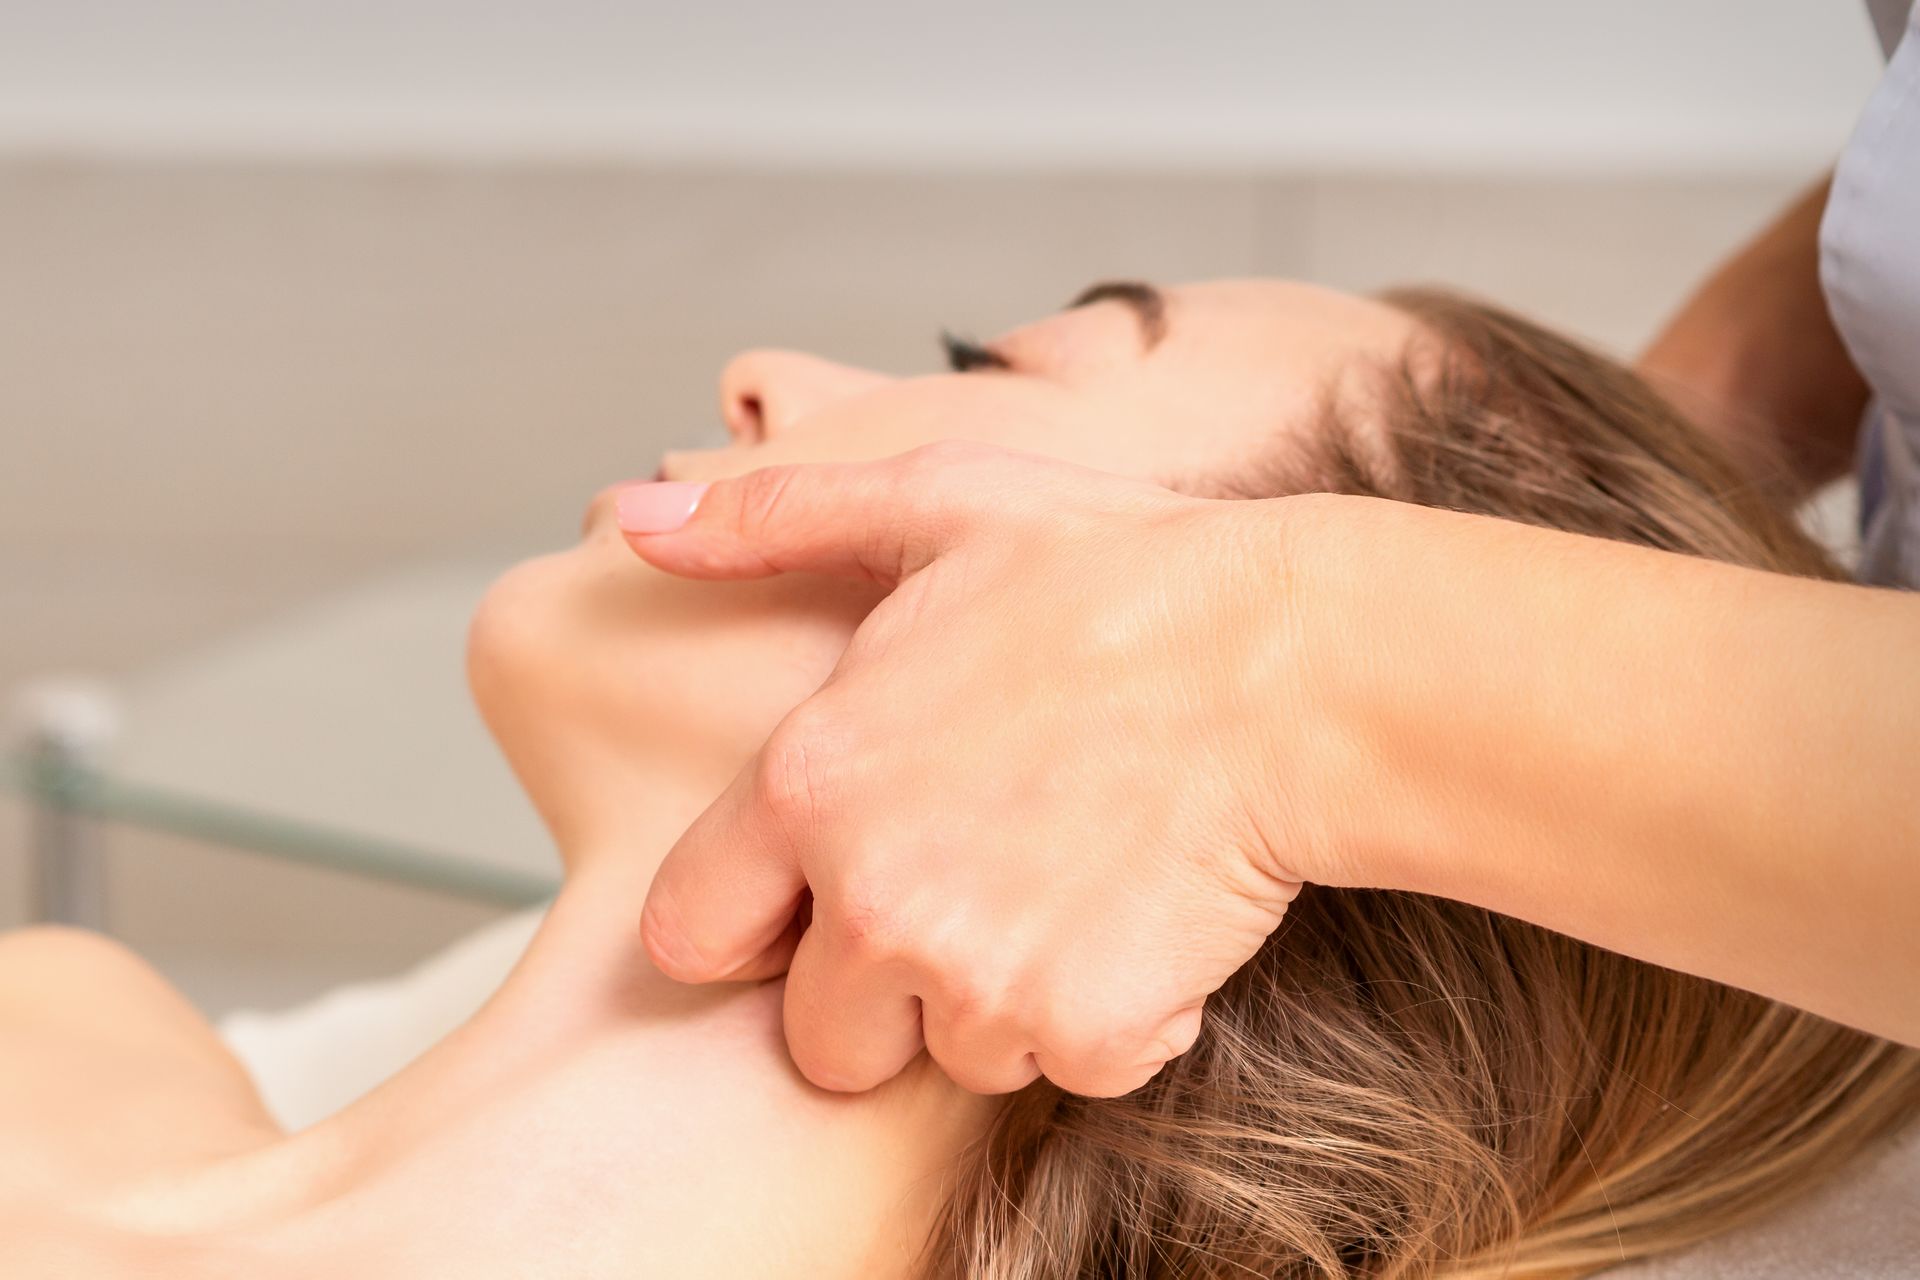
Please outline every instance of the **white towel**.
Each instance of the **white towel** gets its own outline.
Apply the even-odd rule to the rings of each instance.
[[[271,1113],[289,1130],[303,1128],[346,1105],[395,1073],[470,1017],[500,985],[526,948],[545,913],[544,907],[513,914],[485,927],[399,976],[339,987],[306,1004],[275,1012],[237,1011],[222,1019],[217,1030],[253,1077]]]

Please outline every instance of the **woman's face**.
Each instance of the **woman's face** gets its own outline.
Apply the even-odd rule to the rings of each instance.
[[[985,441],[1161,483],[1228,472],[1305,430],[1350,370],[1398,355],[1414,332],[1411,320],[1384,304],[1310,286],[1276,281],[1229,281],[1154,290],[1139,286],[1095,286],[1079,303],[972,350],[954,351],[955,370],[903,379],[791,352],[755,351],[733,359],[720,379],[721,413],[732,441],[723,449],[669,453],[659,464],[663,479],[714,480],[776,463],[877,459],[945,438]],[[781,717],[825,679],[876,595],[874,588],[800,575],[742,583],[699,583],[669,578],[634,557],[618,534],[609,491],[592,502],[579,546],[520,565],[493,586],[476,617],[470,643],[471,680],[482,711],[563,850],[599,847],[650,829],[662,784],[710,797],[743,765]]]

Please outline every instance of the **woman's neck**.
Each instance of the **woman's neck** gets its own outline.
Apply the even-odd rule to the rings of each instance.
[[[220,1258],[245,1260],[234,1274],[377,1274],[397,1250],[441,1251],[445,1263],[470,1254],[512,1274],[514,1248],[531,1249],[550,1236],[595,1240],[604,1254],[681,1272],[780,1274],[773,1257],[815,1260],[791,1269],[811,1275],[901,1275],[939,1204],[946,1170],[992,1116],[996,1104],[960,1092],[924,1061],[881,1090],[856,1097],[824,1094],[804,1084],[786,1056],[780,1029],[781,984],[681,986],[657,973],[641,946],[636,922],[656,864],[713,792],[658,783],[618,831],[567,850],[568,881],[518,967],[476,1016],[374,1092],[318,1125],[177,1179],[145,1208],[151,1228],[216,1242]],[[754,1259],[714,1262],[716,1248],[746,1252]],[[716,1214],[735,1225],[716,1235]]]
[[[507,979],[474,1017],[367,1095],[305,1130],[280,1137],[256,1128],[226,1147],[236,1152],[189,1171],[171,1170],[114,1203],[111,1218],[135,1229],[183,1234],[267,1231],[338,1198],[516,1079],[632,1017],[640,1006],[656,1018],[675,1003],[640,946],[637,923],[654,867],[704,802],[696,784],[661,769],[636,788],[635,816],[617,835],[563,850],[566,880],[530,946]],[[690,1004],[699,993],[682,988]]]

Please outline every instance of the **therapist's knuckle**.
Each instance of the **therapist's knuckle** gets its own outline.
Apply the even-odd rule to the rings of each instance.
[[[1042,1074],[1058,1088],[1072,1094],[1089,1097],[1109,1097],[1125,1090],[1115,1090],[1109,1074],[1102,1070],[1096,1062],[1058,1050],[1044,1049],[1035,1055]]]
[[[911,509],[922,511],[936,510],[951,505],[944,500],[956,494],[978,495],[983,485],[980,473],[996,465],[1004,455],[998,450],[972,441],[942,440],[917,447],[895,460],[893,479]]]
[[[976,953],[968,955],[940,955],[932,959],[942,991],[956,1018],[972,1024],[999,1025],[1012,1021],[1018,1004],[1019,983],[1010,966],[1000,956]]]
[[[733,532],[749,545],[758,545],[777,533],[794,506],[794,486],[800,472],[794,466],[775,466],[750,472],[732,482],[733,503],[731,512]]]
[[[1079,1064],[1111,1063],[1119,1057],[1126,1017],[1108,1008],[1106,1002],[1088,999],[1074,1002],[1055,1002],[1046,1015],[1043,1034],[1046,1044],[1061,1060]]]
[[[1137,1051],[1120,1049],[1118,1039],[1108,1034],[1090,1032],[1085,1034],[1055,1035],[1041,1038],[1037,1058],[1045,1075],[1057,1086],[1071,1093],[1092,1097],[1117,1097],[1131,1092],[1147,1083],[1165,1065],[1163,1060],[1150,1057],[1144,1060]]]
[[[788,1024],[786,1030],[790,1055],[797,1069],[813,1085],[831,1092],[850,1093],[861,1092],[882,1082],[873,1071],[862,1069],[858,1063],[850,1061],[845,1051],[828,1032],[805,1021]]]
[[[950,1052],[929,1055],[953,1083],[967,1092],[982,1096],[991,1096],[1006,1092],[988,1065],[977,1063],[962,1053]]]
[[[755,804],[790,838],[803,841],[814,831],[822,815],[831,751],[814,713],[804,713],[804,707],[789,716],[769,738],[756,763],[753,779]]]
[[[794,784],[795,776],[805,776],[804,755],[797,745],[782,741],[770,740],[756,763],[753,778],[753,802],[776,828],[791,834],[807,825],[807,816],[811,809],[809,791]]]
[[[902,469],[910,479],[938,479],[956,468],[974,465],[995,454],[989,447],[971,441],[955,440],[941,440],[915,448],[901,457]]]
[[[887,868],[872,856],[857,856],[841,867],[834,908],[843,939],[852,955],[866,963],[908,959],[913,953],[913,933],[909,926],[907,906]]]
[[[1090,1071],[1080,1087],[1071,1091],[1090,1097],[1101,1098],[1117,1098],[1132,1093],[1150,1083],[1162,1068],[1162,1063],[1121,1067],[1099,1066]]]
[[[939,965],[939,986],[946,1006],[955,1021],[971,1025],[991,1020],[1000,1008],[1000,994],[990,976],[977,967],[964,964],[955,965],[951,961]]]

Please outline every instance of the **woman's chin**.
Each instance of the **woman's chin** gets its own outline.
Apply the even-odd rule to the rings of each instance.
[[[478,710],[564,853],[617,838],[628,845],[651,840],[661,854],[673,839],[746,766],[782,718],[826,680],[877,593],[869,586],[796,574],[744,582],[702,582],[671,577],[638,560],[616,535],[596,530],[573,549],[523,562],[500,577],[487,592],[470,623],[467,649],[469,682]]]

